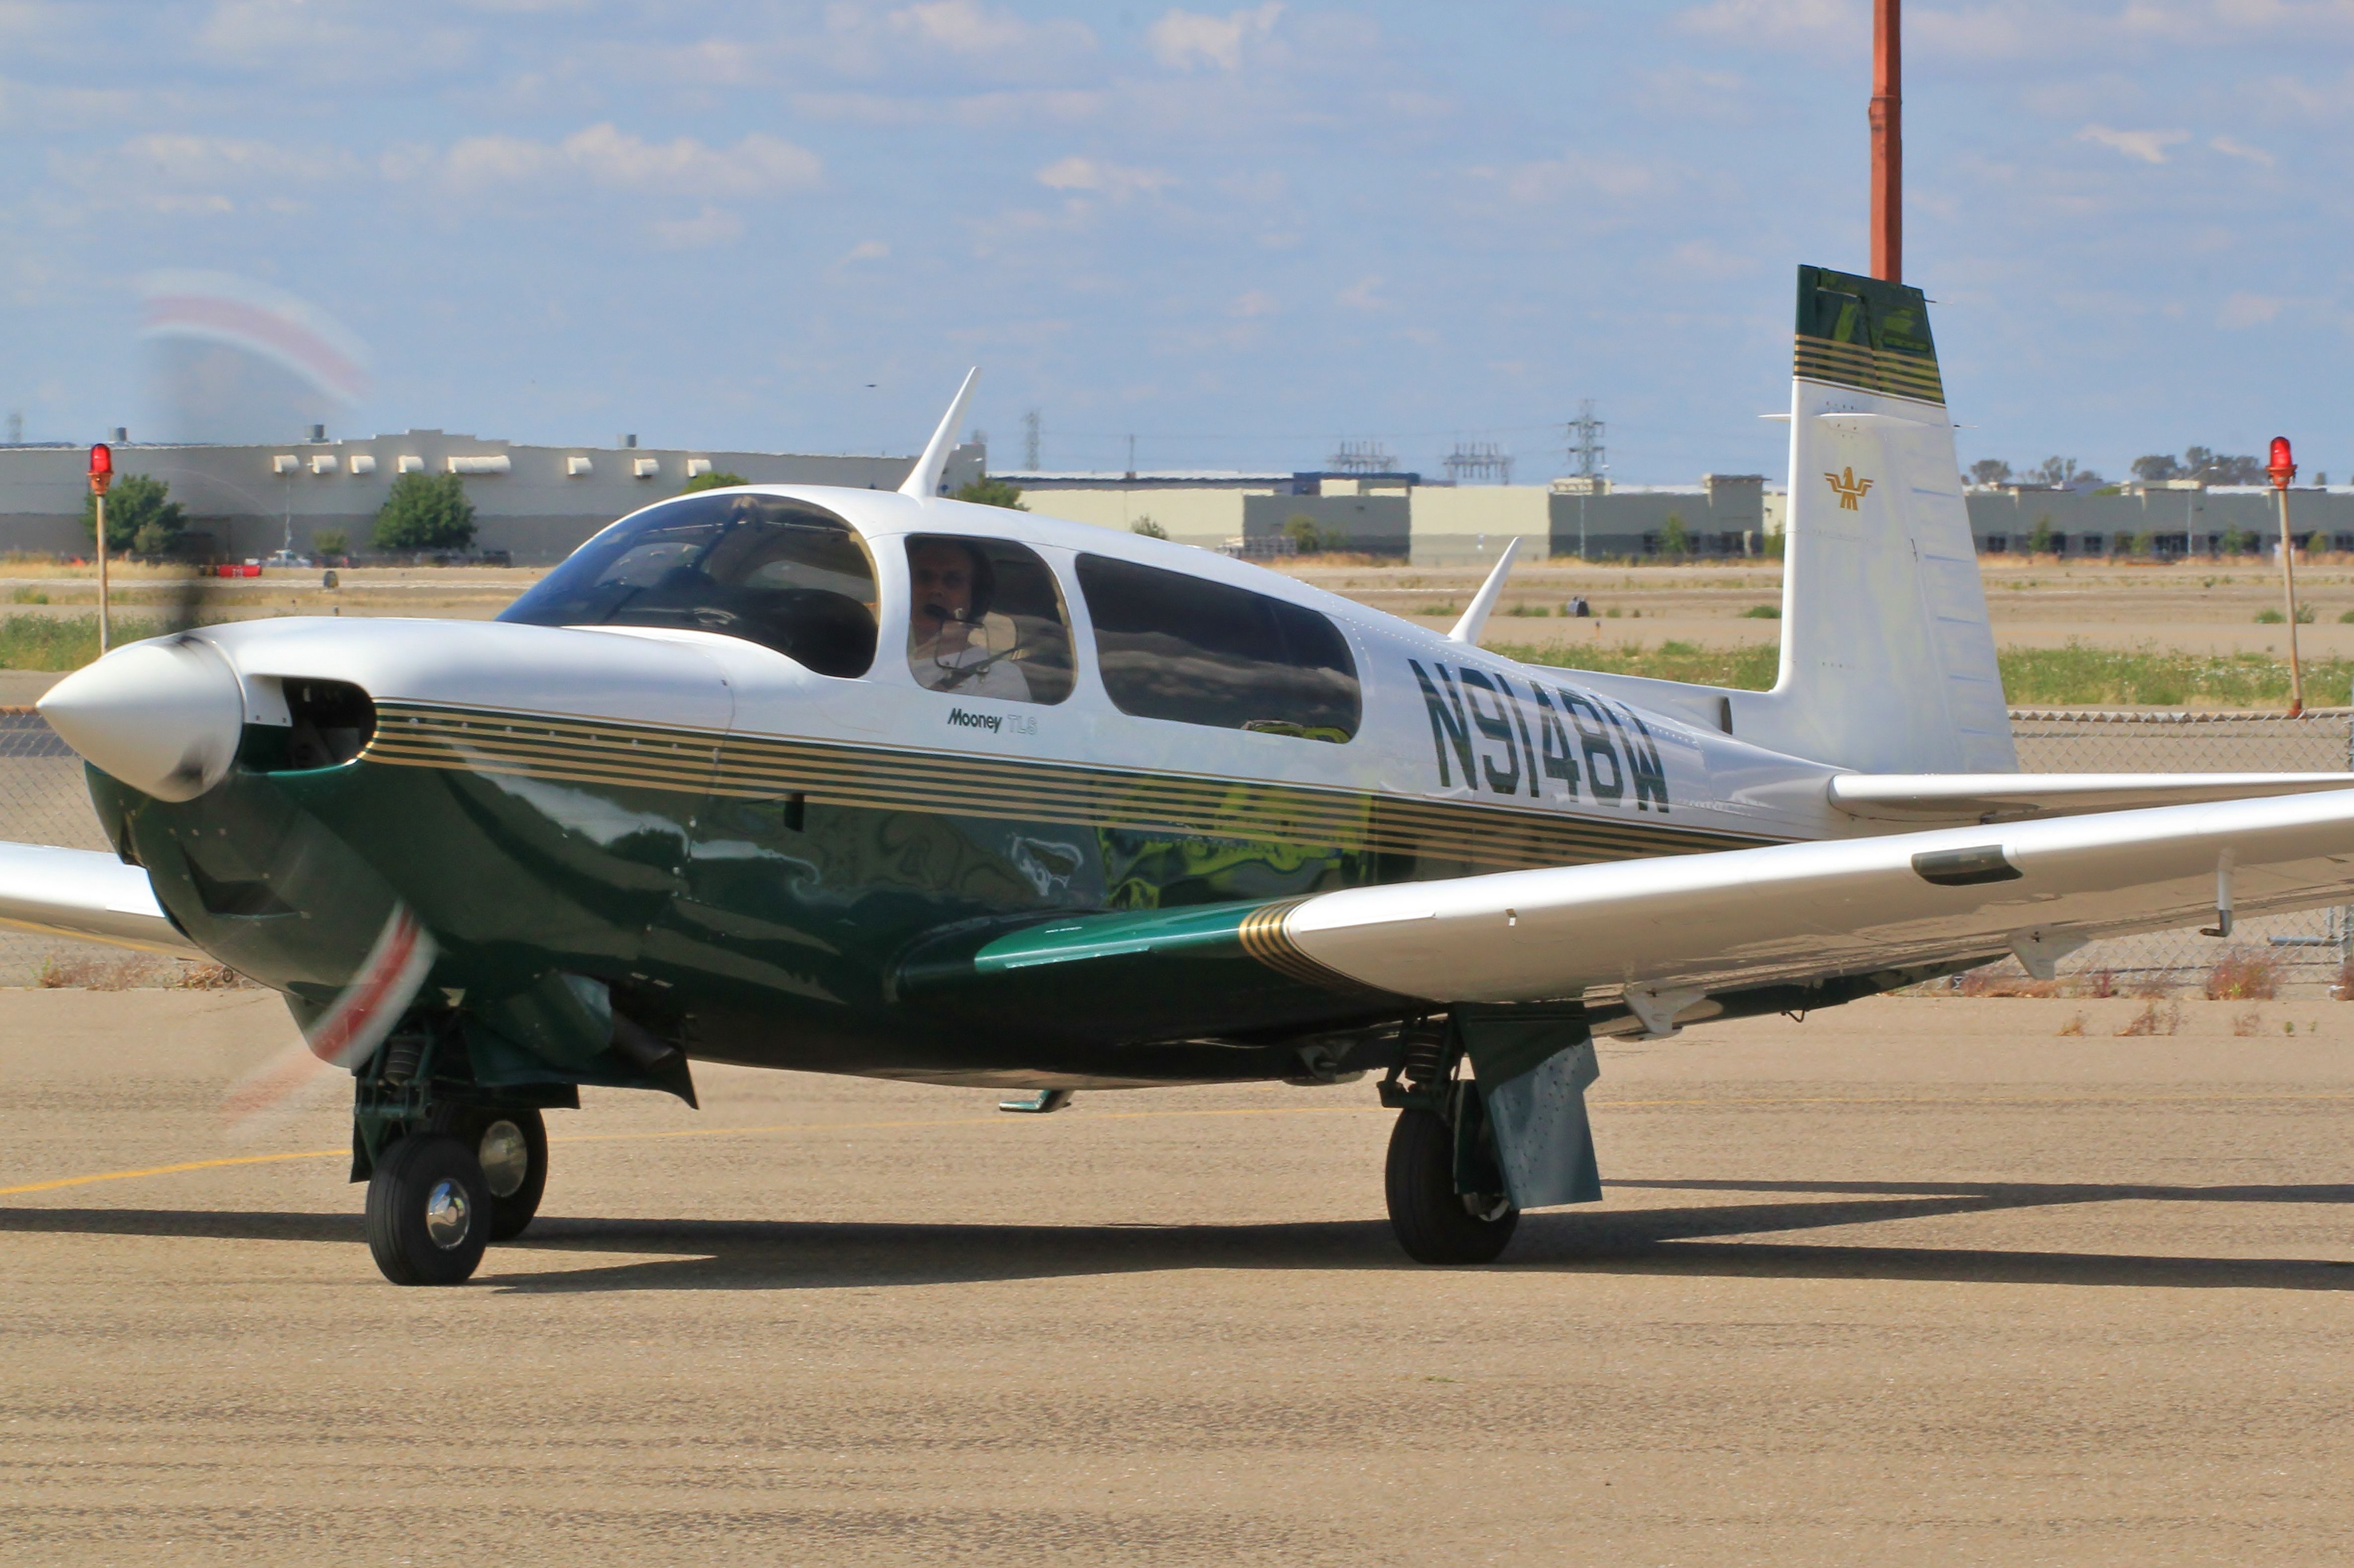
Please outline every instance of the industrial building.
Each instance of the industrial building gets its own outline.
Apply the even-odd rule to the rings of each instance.
[[[1294,519],[1305,519],[1351,550],[1403,557],[1420,565],[1459,565],[1492,558],[1511,539],[1521,539],[1524,555],[1640,557],[1657,555],[1678,524],[1691,554],[1734,557],[1760,553],[1779,524],[1781,497],[1758,475],[1704,475],[1697,485],[1628,487],[1562,481],[1544,486],[1429,484],[1414,473],[1260,472],[1170,471],[1129,473],[1009,472],[993,476],[1023,489],[1024,505],[1038,513],[1108,527],[1132,528],[1147,521],[1178,542],[1264,555]]]
[[[557,561],[617,517],[671,494],[705,471],[734,472],[750,481],[895,489],[913,468],[914,457],[817,455],[637,447],[630,437],[615,447],[525,445],[427,429],[350,440],[326,440],[257,445],[152,445],[118,441],[114,453],[117,474],[143,474],[165,482],[209,554],[228,560],[263,556],[284,547],[308,554],[317,535],[334,532],[363,551],[393,481],[404,473],[458,474],[475,510],[476,550],[506,553],[518,564]],[[87,491],[85,446],[0,446],[0,553],[81,556],[92,546],[81,520]],[[951,489],[981,476],[985,453],[975,445],[958,447],[949,464],[946,483]]]
[[[1656,558],[1681,535],[1687,556],[1732,559],[1766,553],[1781,528],[1787,497],[1757,474],[1708,474],[1691,486],[1631,486],[1568,478],[1543,485],[1427,483],[1413,471],[1166,470],[1131,472],[1001,472],[1032,511],[1108,528],[1154,527],[1178,542],[1260,556],[1283,553],[1286,529],[1302,518],[1341,548],[1433,566],[1479,564],[1518,538],[1525,557]],[[751,481],[896,489],[914,458],[640,448],[627,436],[615,447],[531,445],[427,429],[364,439],[239,445],[116,443],[117,471],[162,479],[188,514],[195,545],[220,559],[263,557],[283,547],[308,554],[319,534],[337,534],[363,551],[393,480],[407,472],[460,475],[476,512],[476,548],[525,564],[553,563],[620,515],[673,493],[703,472],[736,472]],[[2064,557],[2215,556],[2237,535],[2267,544],[2277,533],[2274,494],[2266,487],[2213,487],[2175,481],[2098,493],[2015,485],[1968,488],[1965,500],[1981,554],[2025,554],[2042,531],[2045,548]],[[0,554],[83,555],[86,449],[78,445],[0,445]],[[2354,552],[2354,485],[2292,490],[2292,525],[2301,541],[2321,533],[2331,549]],[[955,449],[943,487],[950,492],[987,473],[987,449],[970,442]]]

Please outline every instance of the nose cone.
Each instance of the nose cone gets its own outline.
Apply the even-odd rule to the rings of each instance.
[[[58,683],[37,704],[38,710],[74,751],[99,769],[151,796],[172,801],[190,800],[216,786],[228,772],[238,749],[244,716],[243,694],[237,674],[221,653],[201,639],[183,637],[136,643],[116,651]]]

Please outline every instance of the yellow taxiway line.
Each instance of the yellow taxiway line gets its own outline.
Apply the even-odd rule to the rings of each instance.
[[[1598,1110],[1674,1107],[1740,1108],[1829,1105],[1942,1105],[1963,1110],[1981,1107],[2082,1103],[2090,1105],[2354,1100],[2354,1092],[2118,1096],[2110,1094],[1967,1097],[1902,1096],[1727,1097],[1597,1100],[1592,1106]],[[553,1136],[550,1144],[769,1135],[793,1132],[826,1133],[937,1128],[1020,1125],[1019,1119],[1000,1113],[978,1118],[909,1119],[841,1124],[797,1123]],[[227,1168],[348,1156],[348,1148],[228,1157],[66,1177],[0,1188],[0,1198],[101,1183]],[[1087,1113],[1077,1120],[1098,1121],[1190,1118],[1378,1114],[1381,1107],[1237,1107],[1205,1109]]]

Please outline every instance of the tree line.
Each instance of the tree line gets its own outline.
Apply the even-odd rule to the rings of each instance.
[[[2268,482],[2264,460],[2253,454],[2228,454],[2194,444],[2179,456],[2168,453],[2147,454],[2135,459],[2130,466],[2135,479],[2150,483],[2176,481],[2197,481],[2211,486],[2259,485]],[[1983,459],[1971,464],[1967,478],[1971,482],[1985,485],[2013,483],[2045,485],[2052,488],[2103,489],[2105,482],[2097,471],[2079,467],[2073,457],[2052,456],[2036,464],[2016,468],[2001,459]],[[2326,483],[2326,474],[2316,473],[2315,482]]]

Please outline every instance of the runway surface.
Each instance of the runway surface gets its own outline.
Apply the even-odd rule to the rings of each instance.
[[[211,1110],[227,1078],[292,1038],[267,993],[0,991],[0,1557],[13,1563],[1325,1563],[2272,1564],[2343,1562],[2354,1519],[2354,1008],[2185,1002],[2171,1035],[2116,1037],[2143,1002],[1890,1000],[1606,1051],[1595,1118],[1609,1196],[1599,1207],[1532,1215],[1498,1267],[1424,1271],[1395,1253],[1381,1214],[1382,1114],[1368,1086],[1089,1095],[1049,1118],[998,1115],[985,1094],[705,1068],[705,1109],[612,1093],[561,1117],[543,1220],[461,1290],[395,1289],[369,1264],[334,1099],[253,1145],[226,1141]]]

